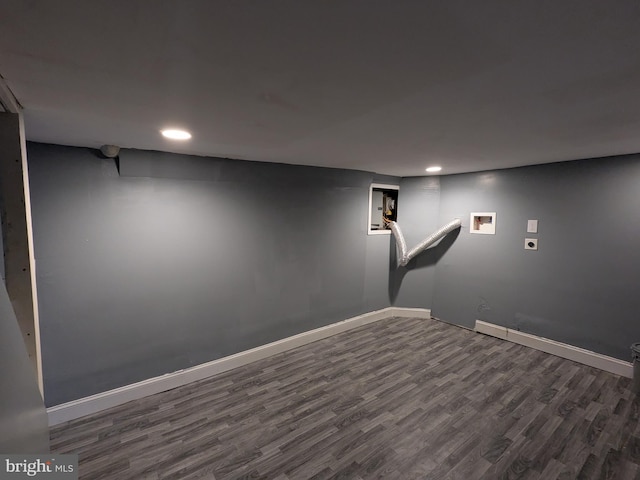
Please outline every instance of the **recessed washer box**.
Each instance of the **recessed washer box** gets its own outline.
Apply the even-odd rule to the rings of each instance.
[[[481,234],[490,234],[494,235],[496,226],[496,212],[472,212],[470,215],[470,225],[469,229],[470,233]]]

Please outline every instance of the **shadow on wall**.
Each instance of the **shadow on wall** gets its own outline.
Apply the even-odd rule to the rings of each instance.
[[[388,292],[389,296],[390,304],[394,305],[404,278],[407,272],[433,266],[437,263],[448,250],[455,241],[460,233],[460,227],[445,236],[437,245],[426,250],[414,258],[404,267],[397,264],[397,251],[395,237],[390,243]]]

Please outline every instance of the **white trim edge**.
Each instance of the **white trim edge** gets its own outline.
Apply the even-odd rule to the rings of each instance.
[[[8,85],[5,79],[0,75],[0,102],[5,108],[8,113],[21,113],[22,109],[16,97],[11,90]]]
[[[633,364],[622,360],[563,343],[514,330],[487,322],[476,320],[475,325],[475,331],[509,341],[593,367],[618,375],[629,378],[633,378]]]
[[[277,341],[206,363],[100,393],[48,408],[49,425],[52,426],[98,412],[134,400],[165,391],[233,369],[303,345],[341,333],[366,324],[393,317],[418,318],[430,318],[431,314],[429,309],[388,307],[383,309],[367,313],[326,326],[305,332]]]
[[[27,156],[26,137],[24,119],[22,112],[19,113],[20,142],[24,196],[24,201],[26,220],[28,247],[30,269],[34,332],[34,336],[36,359],[36,369],[38,386],[42,397],[44,398],[44,391],[42,362],[41,339],[39,316],[39,307],[37,291],[36,258],[35,260],[34,245],[32,213],[29,174],[29,168]]]

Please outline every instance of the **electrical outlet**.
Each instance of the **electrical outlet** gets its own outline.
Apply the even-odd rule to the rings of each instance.
[[[538,250],[538,239],[534,238],[525,238],[525,250]]]

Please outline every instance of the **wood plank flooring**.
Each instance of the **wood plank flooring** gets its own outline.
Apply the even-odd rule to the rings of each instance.
[[[59,453],[80,453],[80,479],[325,479],[538,479],[545,480],[594,479],[640,479],[640,400],[630,392],[630,380],[550,355],[433,320],[395,318],[377,322],[217,376],[58,426],[51,431],[52,450]]]

